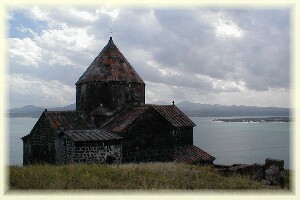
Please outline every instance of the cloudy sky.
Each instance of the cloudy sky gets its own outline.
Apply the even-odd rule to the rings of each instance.
[[[8,14],[8,73],[6,77],[9,85],[9,108],[20,107],[26,105],[33,105],[47,107],[64,106],[75,102],[75,83],[98,54],[107,43],[111,34],[116,45],[146,83],[146,103],[152,103],[158,101],[173,102],[189,101],[201,103],[232,105],[243,105],[289,107],[290,81],[289,75],[290,43],[290,9],[286,8],[268,9],[252,9],[240,8],[229,9],[196,7],[192,8],[166,8],[144,7],[139,8],[98,6],[88,7],[66,7],[62,8],[33,6],[19,9],[9,9]]]

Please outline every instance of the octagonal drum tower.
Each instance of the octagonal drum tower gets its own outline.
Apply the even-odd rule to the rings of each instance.
[[[108,115],[117,113],[129,107],[138,106],[145,103],[145,84],[143,81],[131,65],[115,45],[111,36],[108,44],[103,49],[79,79],[76,83],[76,110],[83,111],[89,115],[101,115],[105,114]]]

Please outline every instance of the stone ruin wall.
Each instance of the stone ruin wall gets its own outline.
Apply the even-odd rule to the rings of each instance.
[[[62,137],[64,138],[60,140],[61,155],[59,164],[82,163],[92,164],[93,163],[103,164],[108,163],[120,164],[122,160],[122,146],[121,142],[101,142],[81,143],[76,143],[72,141],[66,137]],[[110,158],[113,158],[113,161],[110,161]]]
[[[234,173],[238,173],[242,175],[249,175],[252,180],[255,180],[260,181],[264,180],[266,184],[274,186],[279,186],[284,189],[284,180],[285,176],[284,171],[284,161],[275,159],[268,158],[265,160],[265,164],[260,164],[256,163],[251,165],[245,164],[235,164],[231,166],[221,165],[214,165],[217,169],[217,171],[221,172],[224,176],[229,176]]]

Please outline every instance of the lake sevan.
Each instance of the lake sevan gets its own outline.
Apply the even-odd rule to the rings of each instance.
[[[290,126],[292,122],[278,122],[274,123],[270,122],[254,123],[226,122],[214,122],[212,117],[191,117],[192,121],[197,125],[194,129],[194,145],[207,152],[217,159],[213,162],[216,164],[224,164],[228,165],[233,164],[250,164],[259,163],[264,164],[266,158],[280,159],[284,160],[285,168],[291,169],[289,152],[290,154]],[[23,144],[21,138],[29,133],[39,118],[15,117],[17,118],[8,118],[8,134],[7,138],[9,139],[8,154],[8,165],[22,165],[23,161]]]

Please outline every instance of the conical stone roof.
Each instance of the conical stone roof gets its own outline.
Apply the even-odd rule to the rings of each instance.
[[[107,82],[114,81],[133,82],[138,83],[145,84],[138,74],[127,60],[119,50],[114,43],[111,36],[108,43],[99,54],[79,79],[76,83],[76,85],[91,82]]]

